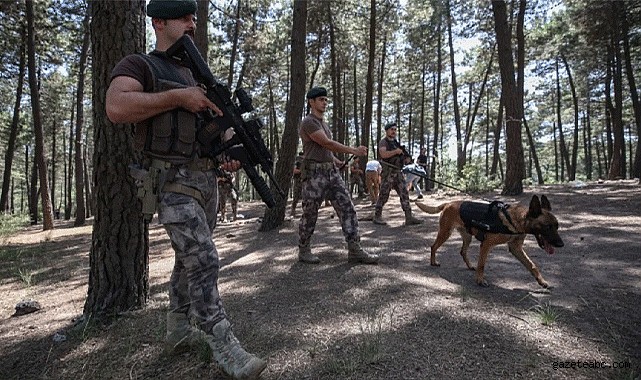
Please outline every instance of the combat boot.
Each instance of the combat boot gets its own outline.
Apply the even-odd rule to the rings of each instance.
[[[319,257],[313,254],[312,255],[311,249],[309,244],[303,245],[299,245],[299,253],[298,255],[299,261],[310,264],[317,264],[321,261]]]
[[[173,353],[177,353],[184,352],[191,348],[196,347],[204,340],[205,332],[191,325],[187,315],[183,313],[169,312],[166,317],[167,325],[166,346],[167,350]]]
[[[386,225],[387,223],[382,218],[382,209],[375,209],[374,213],[373,220],[372,220],[374,224],[382,225]]]
[[[349,241],[348,244],[348,262],[353,263],[373,264],[377,264],[379,259],[379,255],[368,253],[361,248],[360,242],[354,241]]]
[[[265,361],[250,353],[244,350],[237,339],[232,332],[230,323],[227,319],[223,319],[212,328],[211,334],[206,334],[206,340],[212,350],[212,356],[214,360],[226,374],[237,380],[254,380],[259,378],[262,371],[266,368],[267,364]]]
[[[414,225],[418,225],[423,223],[423,221],[412,216],[412,212],[410,208],[409,210],[405,211],[405,226]]]

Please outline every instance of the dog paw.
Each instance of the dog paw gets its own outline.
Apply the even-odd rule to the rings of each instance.
[[[477,280],[477,284],[480,286],[485,287],[489,287],[489,283],[484,279],[480,280]]]
[[[431,266],[440,267],[440,263],[436,262],[431,262],[430,264]]]

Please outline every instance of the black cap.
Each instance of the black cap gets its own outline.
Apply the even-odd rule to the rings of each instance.
[[[327,90],[323,87],[312,87],[308,92],[306,96],[307,99],[313,99],[317,97],[323,96],[327,97]]]
[[[174,19],[179,18],[188,14],[195,14],[197,10],[197,4],[195,0],[150,0],[147,6],[147,16],[154,18],[167,19]]]
[[[390,128],[395,127],[397,127],[397,124],[394,122],[386,124],[384,128],[386,131]]]

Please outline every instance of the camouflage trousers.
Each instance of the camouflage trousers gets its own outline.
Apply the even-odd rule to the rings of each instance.
[[[330,200],[339,218],[344,236],[347,242],[360,241],[357,216],[344,181],[336,168],[330,170],[324,169],[312,171],[307,174],[307,178],[302,181],[302,214],[299,226],[299,245],[307,245],[309,244],[314,231],[318,216],[318,210],[322,203],[326,198]]]
[[[237,214],[238,195],[237,195],[236,191],[232,185],[228,183],[224,183],[219,185],[219,193],[218,210],[220,214],[220,221],[226,221],[227,205],[227,201],[229,200],[232,210],[232,220],[236,220]]]
[[[409,193],[407,189],[403,175],[400,171],[393,170],[388,172],[384,173],[381,183],[379,195],[375,208],[377,210],[381,210],[388,200],[391,190],[394,189],[400,197],[400,201],[403,211],[407,212],[410,210]]]
[[[219,268],[219,256],[212,238],[212,233],[216,224],[218,193],[217,179],[214,171],[192,171],[186,168],[180,168],[171,182],[178,183],[200,191],[205,202],[201,205],[195,198],[188,195],[170,192],[161,192],[158,210],[159,222],[163,224],[168,234],[175,253],[175,261],[170,280],[169,292],[170,312],[185,313],[205,331],[209,332],[214,325],[226,317],[217,287]]]

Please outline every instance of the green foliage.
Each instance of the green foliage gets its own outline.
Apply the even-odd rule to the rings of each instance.
[[[532,308],[537,315],[540,321],[544,325],[549,326],[553,324],[558,321],[561,314],[560,312],[548,303],[544,304],[538,304]]]
[[[0,214],[0,238],[13,234],[16,231],[29,225],[29,216],[25,214],[21,214],[9,215]]]
[[[17,274],[20,279],[25,286],[28,287],[32,286],[34,282],[33,281],[33,277],[35,273],[35,272],[28,269],[23,268],[19,268],[17,272]]]
[[[468,162],[466,166],[463,168],[462,177],[458,179],[459,188],[463,189],[468,193],[483,193],[492,191],[501,185],[500,180],[491,180],[485,173],[485,167],[477,162]]]

